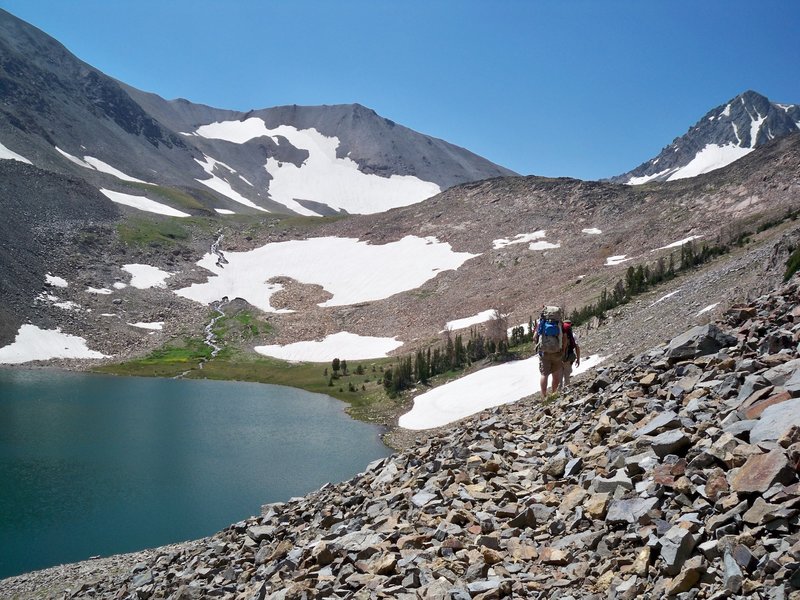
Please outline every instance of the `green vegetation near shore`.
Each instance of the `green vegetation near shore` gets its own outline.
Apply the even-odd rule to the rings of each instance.
[[[251,353],[225,348],[215,358],[211,358],[211,349],[201,338],[189,338],[182,340],[175,340],[143,357],[122,363],[106,365],[95,368],[97,372],[128,376],[171,377],[258,382],[299,388],[314,393],[326,394],[350,404],[349,413],[356,419],[372,422],[384,422],[387,415],[393,414],[401,403],[388,397],[384,390],[382,380],[383,370],[391,367],[394,360],[389,358],[358,362],[354,361],[352,370],[332,380],[329,375],[330,365],[318,363],[292,363]]]

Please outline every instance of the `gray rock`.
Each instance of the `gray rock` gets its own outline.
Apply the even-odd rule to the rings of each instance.
[[[679,573],[685,561],[689,558],[695,545],[695,540],[692,534],[688,530],[674,525],[660,540],[661,548],[661,556],[665,564],[665,571],[670,575],[675,575]]]
[[[617,470],[613,476],[609,478],[598,477],[593,480],[593,484],[595,492],[612,494],[619,488],[626,490],[633,490],[633,483],[629,477],[621,470]]]
[[[723,583],[725,589],[732,593],[737,594],[741,591],[743,580],[743,574],[739,566],[730,553],[726,552],[723,561],[724,566]]]
[[[679,454],[691,444],[691,440],[683,431],[677,430],[673,430],[661,434],[653,438],[651,442],[652,448],[656,455],[662,458],[670,454]]]
[[[677,414],[671,411],[666,411],[658,415],[642,427],[634,432],[634,437],[640,437],[644,435],[651,435],[655,433],[659,433],[667,429],[673,429],[680,426],[680,420]]]
[[[688,359],[715,353],[721,349],[736,344],[736,338],[723,332],[713,323],[696,327],[672,339],[667,348],[667,357],[671,360],[677,360]]]
[[[757,443],[765,441],[774,441],[780,439],[792,426],[796,425],[800,426],[800,398],[798,398],[775,405],[771,406],[764,410],[757,424],[752,429],[750,433],[750,439],[751,443]]]
[[[627,523],[631,524],[638,523],[646,514],[659,503],[659,498],[634,498],[632,499],[622,499],[612,501],[610,505],[605,519],[607,523],[615,524],[620,523]]]

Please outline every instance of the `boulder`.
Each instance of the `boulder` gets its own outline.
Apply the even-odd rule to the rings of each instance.
[[[720,350],[736,343],[736,338],[721,331],[714,323],[695,327],[671,340],[668,345],[666,355],[669,360],[674,361],[696,358],[700,356],[716,353]]]

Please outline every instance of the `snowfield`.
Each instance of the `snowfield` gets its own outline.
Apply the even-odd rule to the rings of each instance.
[[[123,193],[105,189],[100,189],[100,192],[114,202],[144,211],[168,216],[181,217],[189,217],[189,214],[178,210],[164,204],[151,200],[146,197]]]
[[[23,324],[20,329],[13,343],[0,349],[0,364],[19,364],[39,360],[46,360],[60,358],[83,359],[95,359],[106,358],[104,354],[89,349],[84,338],[63,333],[60,329],[50,330],[44,330],[29,324]]]
[[[277,277],[288,277],[302,283],[319,285],[334,296],[319,306],[342,306],[383,299],[400,292],[416,288],[443,271],[456,269],[476,254],[453,252],[450,245],[433,238],[407,236],[399,241],[378,245],[352,238],[325,237],[274,243],[246,252],[226,252],[227,266],[217,266],[217,255],[207,253],[197,264],[212,273],[206,283],[198,283],[175,291],[179,295],[208,305],[226,296],[230,298],[240,297],[265,312],[287,312],[272,307],[270,301],[271,295],[284,288],[280,284],[268,282]]]
[[[335,334],[329,335],[320,341],[302,341],[283,346],[275,345],[256,346],[254,350],[260,354],[288,361],[303,362],[329,362],[336,358],[347,360],[362,360],[387,357],[388,353],[400,347],[404,344],[396,338],[385,338],[362,336],[346,332],[340,332]]]
[[[401,416],[398,425],[407,429],[420,430],[443,426],[486,409],[515,401],[539,392],[539,360],[537,355],[528,359],[486,368],[431,390],[416,397],[411,411]],[[573,370],[573,376],[589,370],[607,358],[596,354],[581,361],[581,365]]]
[[[198,128],[194,134],[211,139],[218,139],[240,144],[259,137],[270,137],[279,145],[284,137],[293,147],[309,151],[309,157],[298,167],[291,163],[282,163],[272,157],[268,158],[265,168],[272,177],[268,190],[271,199],[300,214],[313,216],[318,214],[295,200],[311,200],[353,214],[369,214],[417,203],[442,191],[437,184],[421,180],[413,176],[392,175],[388,178],[361,172],[356,162],[347,157],[337,159],[336,150],[340,143],[338,138],[325,136],[314,129],[299,130],[291,126],[283,125],[269,130],[262,118],[252,117],[242,121],[215,122]]]

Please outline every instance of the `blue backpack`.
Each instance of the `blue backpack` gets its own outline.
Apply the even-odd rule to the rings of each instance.
[[[538,323],[537,330],[539,338],[538,351],[541,353],[562,353],[562,316],[560,307],[552,306],[545,306]]]

